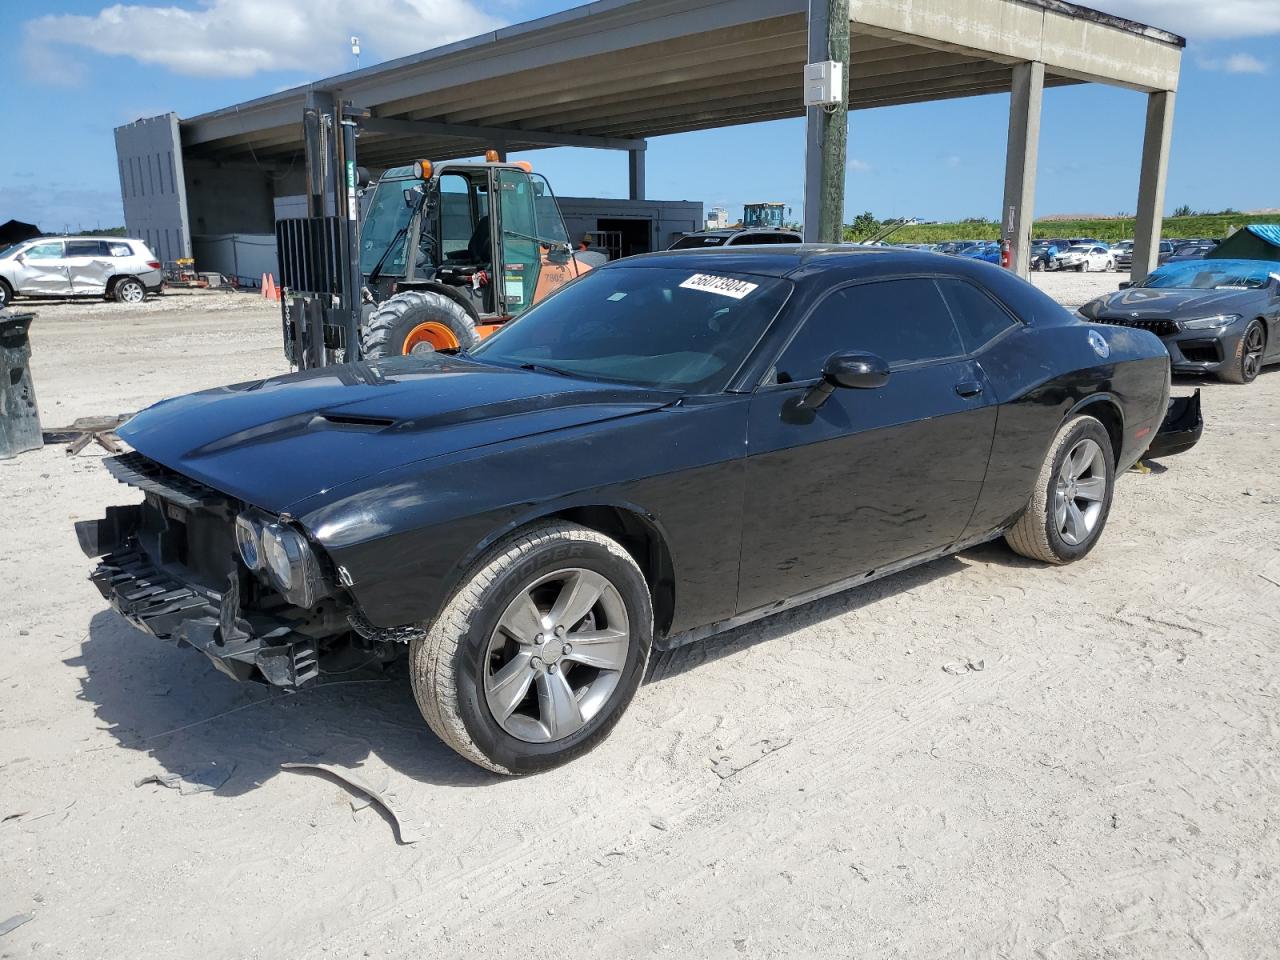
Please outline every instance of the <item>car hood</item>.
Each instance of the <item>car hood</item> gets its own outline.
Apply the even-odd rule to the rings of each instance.
[[[1090,304],[1091,312],[1083,311],[1089,317],[1120,317],[1132,319],[1189,319],[1233,312],[1253,295],[1251,291],[1143,288],[1131,288],[1101,297]]]
[[[679,398],[677,393],[587,381],[553,374],[485,365],[459,358],[429,356],[342,365],[208,390],[163,401],[137,414],[117,431],[120,437],[147,457],[233,497],[274,512],[284,512],[299,501],[385,470],[491,444],[660,408]]]

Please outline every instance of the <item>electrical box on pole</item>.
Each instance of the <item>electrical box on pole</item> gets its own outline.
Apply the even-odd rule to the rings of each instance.
[[[842,102],[844,97],[843,64],[838,61],[829,60],[806,64],[804,70],[804,107],[821,107],[834,106]]]

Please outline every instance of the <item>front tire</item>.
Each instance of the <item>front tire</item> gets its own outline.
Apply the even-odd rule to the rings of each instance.
[[[1261,323],[1256,320],[1251,322],[1238,342],[1236,355],[1232,364],[1221,373],[1221,379],[1227,382],[1238,384],[1247,384],[1255,380],[1262,368],[1266,344],[1265,332]]]
[[[440,739],[469,761],[500,774],[516,775],[540,772],[567,762],[591,750],[606,737],[632,699],[642,679],[652,643],[653,615],[648,585],[632,556],[614,540],[587,528],[563,522],[545,522],[515,534],[494,546],[472,569],[426,633],[410,644],[410,669],[414,693],[425,720]]]
[[[12,301],[14,295],[12,289],[4,279],[0,278],[0,309],[7,307]]]
[[[415,290],[396,294],[379,305],[362,325],[361,336],[364,359],[375,359],[435,351],[450,352],[469,349],[479,342],[474,318],[462,305],[445,294],[431,290]]]
[[[125,277],[116,282],[112,291],[112,296],[117,302],[135,305],[140,304],[145,300],[146,292],[144,285],[137,278]]]
[[[1004,534],[1011,549],[1023,556],[1047,563],[1061,565],[1080,559],[1095,546],[1105,526],[1112,500],[1114,484],[1114,458],[1110,437],[1102,423],[1092,416],[1082,415],[1072,419],[1061,428],[1049,450],[1024,513],[1013,527]]]

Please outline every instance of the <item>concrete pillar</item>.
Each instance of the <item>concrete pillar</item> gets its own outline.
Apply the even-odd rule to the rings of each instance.
[[[839,105],[829,110],[817,107],[806,108],[806,146],[803,223],[803,239],[807,242],[841,242],[843,237],[844,191],[848,128],[846,94]],[[835,59],[843,64],[846,86],[849,79],[849,0],[808,0],[807,64]]]
[[[1159,91],[1148,94],[1148,99],[1135,227],[1131,277],[1134,282],[1140,281],[1157,266],[1165,197],[1168,155],[1170,146],[1175,95],[1173,91]]]
[[[1019,276],[1028,276],[1030,261],[1030,242],[1033,223],[1039,137],[1045,65],[1039,61],[1015,64],[1013,68],[1002,216],[1003,222],[1003,237],[1011,242],[1011,269]]]
[[[628,151],[629,165],[629,199],[634,200],[641,200],[646,199],[645,192],[645,149],[633,149]]]

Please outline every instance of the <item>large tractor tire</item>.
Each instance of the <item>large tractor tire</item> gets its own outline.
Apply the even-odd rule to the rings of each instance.
[[[428,290],[415,290],[397,294],[380,304],[365,321],[361,333],[364,359],[374,359],[434,351],[451,352],[470,349],[479,342],[473,316],[460,304],[445,294]]]

